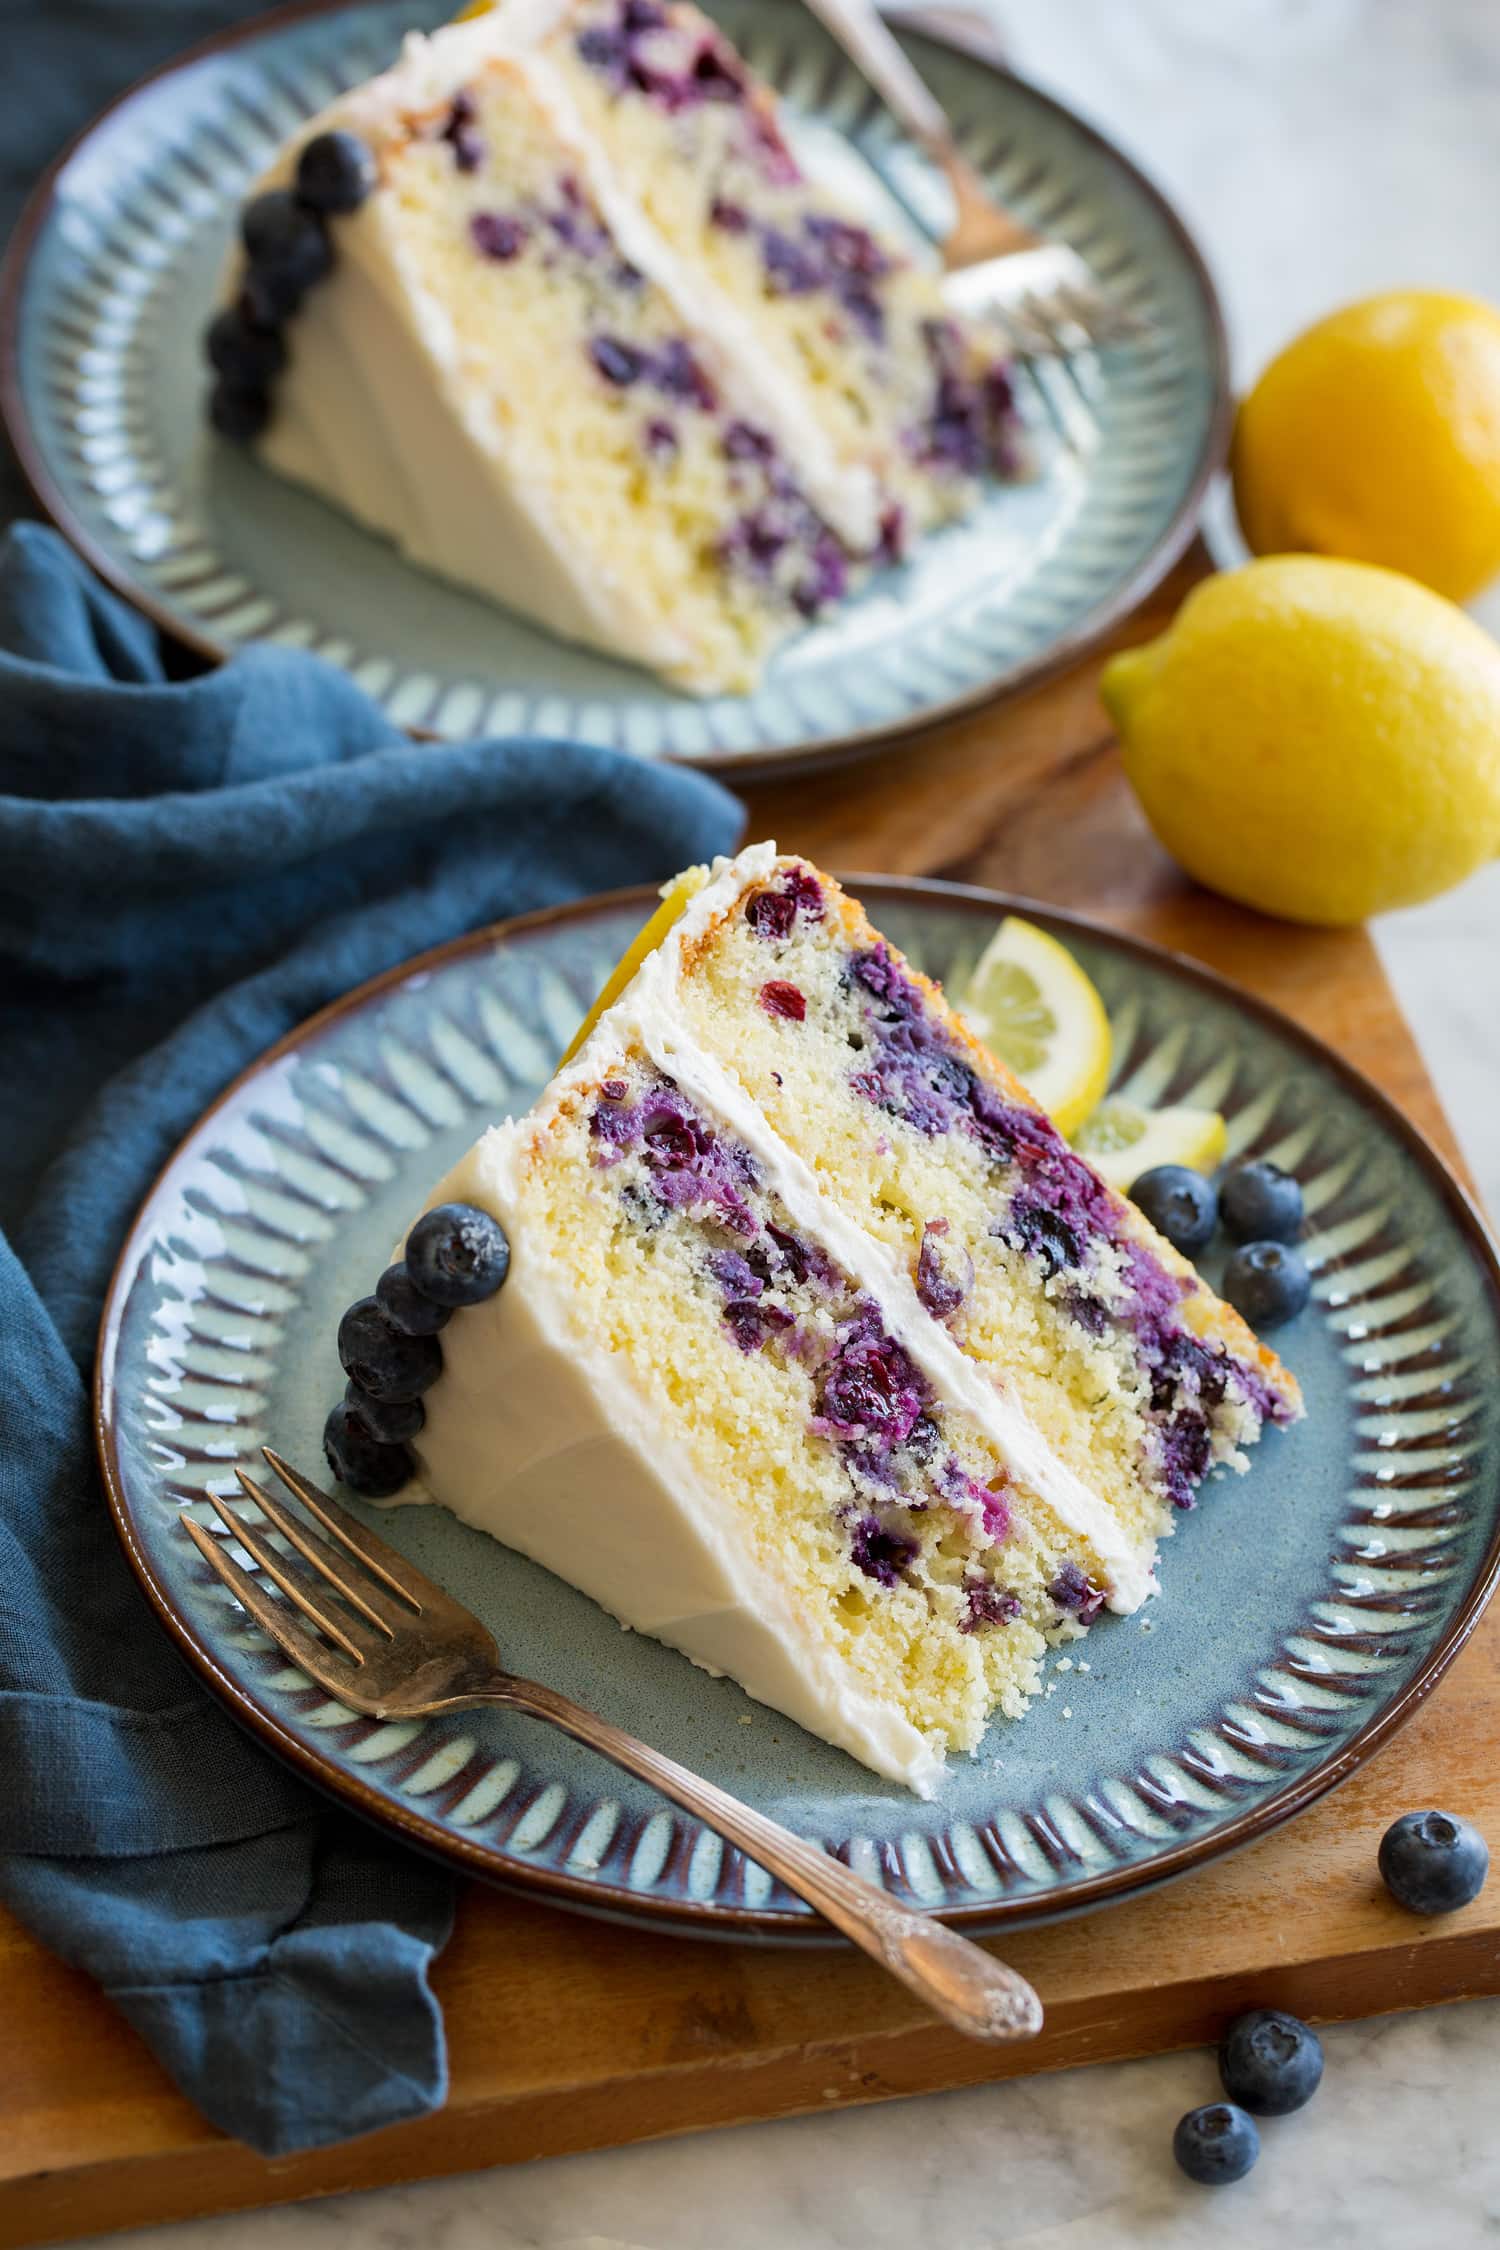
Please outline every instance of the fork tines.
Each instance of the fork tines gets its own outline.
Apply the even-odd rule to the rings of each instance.
[[[262,1453],[276,1476],[331,1538],[310,1527],[277,1496],[238,1465],[235,1473],[243,1492],[292,1552],[288,1554],[224,1496],[210,1490],[207,1497],[227,1531],[286,1598],[278,1600],[231,1555],[228,1544],[186,1515],[182,1520],[197,1549],[256,1623],[317,1682],[336,1694],[349,1687],[382,1644],[393,1640],[399,1626],[452,1604],[427,1578],[328,1494],[267,1446]],[[308,1620],[334,1647],[315,1639],[299,1619]]]

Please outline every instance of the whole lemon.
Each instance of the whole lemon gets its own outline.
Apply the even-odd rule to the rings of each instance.
[[[1235,503],[1244,538],[1256,555],[1308,551],[1377,563],[1406,573],[1457,602],[1469,599],[1500,571],[1500,311],[1467,296],[1404,290],[1376,296],[1336,312],[1307,330],[1275,358],[1239,408],[1231,461]]]
[[[1157,836],[1180,863],[1206,886],[1271,914],[1309,923],[1344,924],[1436,895],[1500,853],[1500,648],[1471,618],[1408,578],[1361,563],[1289,555],[1261,560],[1202,582],[1156,641],[1113,658],[1104,671],[1100,692],[1121,736],[1128,777]]]

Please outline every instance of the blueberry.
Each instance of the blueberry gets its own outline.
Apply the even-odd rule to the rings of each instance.
[[[1259,2133],[1252,2117],[1231,2103],[1210,2103],[1187,2113],[1177,2124],[1173,2139],[1173,2154],[1180,2168],[1190,2178],[1203,2185],[1229,2184],[1244,2177],[1254,2165],[1259,2153]]]
[[[413,1473],[413,1460],[404,1445],[380,1442],[346,1401],[341,1401],[329,1412],[324,1431],[324,1452],[335,1478],[366,1498],[386,1498],[399,1491]]]
[[[351,1379],[346,1387],[344,1402],[375,1440],[388,1444],[402,1444],[419,1433],[425,1424],[425,1409],[420,1399],[392,1402],[376,1400]]]
[[[1169,1164],[1155,1166],[1138,1177],[1129,1190],[1130,1197],[1150,1223],[1179,1251],[1188,1257],[1203,1249],[1212,1237],[1218,1218],[1218,1198],[1212,1184],[1201,1174],[1185,1166]]]
[[[238,303],[220,311],[206,330],[204,340],[206,355],[215,370],[240,389],[257,390],[266,386],[284,369],[287,354],[284,339],[275,327],[259,327],[250,320],[244,307]]]
[[[294,310],[307,290],[326,277],[332,266],[333,252],[322,218],[305,207],[290,190],[270,190],[253,199],[241,213],[241,236],[252,271],[263,293],[283,314]]]
[[[1490,1856],[1485,1839],[1471,1823],[1447,1812],[1431,1809],[1404,1814],[1387,1829],[1379,1846],[1378,1865],[1385,1884],[1397,1902],[1418,1915],[1433,1916],[1457,1910],[1475,1899],[1485,1884]]]
[[[296,170],[296,189],[301,202],[316,212],[345,216],[360,207],[375,186],[377,174],[373,158],[365,142],[349,131],[337,130],[316,135],[302,150]]]
[[[402,1263],[387,1267],[376,1284],[376,1297],[397,1329],[407,1335],[434,1335],[452,1318],[452,1307],[440,1304],[417,1288],[406,1265]]]
[[[1324,2063],[1322,2045],[1316,2034],[1296,2017],[1279,2011],[1262,2009],[1247,2013],[1232,2022],[1219,2049],[1219,2071],[1227,2095],[1244,2109],[1262,2117],[1288,2114],[1302,2107],[1315,2093],[1322,2078]]]
[[[473,1305],[495,1294],[506,1279],[510,1257],[509,1242],[501,1225],[486,1212],[465,1204],[446,1204],[430,1210],[416,1223],[406,1241],[406,1259],[412,1280],[423,1294],[446,1307]]]
[[[590,356],[597,370],[615,387],[624,388],[634,384],[645,371],[645,357],[638,349],[611,337],[601,336],[593,340],[589,347]]]
[[[516,217],[500,213],[481,211],[472,216],[469,223],[470,236],[477,250],[487,258],[497,262],[508,262],[517,257],[525,246],[528,238],[528,228]]]
[[[1222,1294],[1255,1330],[1262,1331],[1291,1319],[1305,1307],[1311,1294],[1311,1275],[1303,1257],[1293,1248],[1271,1240],[1248,1244],[1234,1253],[1225,1270]]]
[[[402,1335],[374,1295],[358,1301],[345,1312],[339,1325],[337,1345],[341,1366],[363,1391],[378,1401],[393,1403],[417,1397],[435,1381],[442,1370],[442,1350],[435,1337]]]
[[[248,265],[243,272],[237,304],[249,326],[265,332],[278,331],[288,316],[296,311],[302,292],[296,288],[283,285],[275,274],[266,274]]]
[[[221,435],[237,444],[248,443],[262,432],[270,418],[271,404],[269,392],[264,387],[246,387],[220,375],[211,392],[208,409],[210,422]]]
[[[1237,1242],[1270,1241],[1289,1243],[1296,1240],[1303,1224],[1304,1212],[1302,1189],[1296,1179],[1268,1161],[1241,1164],[1228,1174],[1220,1190],[1220,1208],[1226,1229]]]

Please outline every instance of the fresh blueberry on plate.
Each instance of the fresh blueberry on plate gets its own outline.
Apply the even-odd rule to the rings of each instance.
[[[269,394],[264,387],[246,386],[221,375],[214,385],[210,396],[209,417],[213,427],[222,436],[235,444],[246,444],[260,434],[269,420],[271,405]]]
[[[453,1307],[439,1303],[418,1289],[407,1265],[403,1262],[388,1267],[377,1281],[375,1295],[396,1327],[406,1335],[434,1335],[452,1318]]]
[[[1311,1274],[1298,1250],[1277,1241],[1258,1241],[1242,1246],[1228,1261],[1223,1278],[1223,1295],[1257,1333],[1277,1326],[1295,1317],[1306,1305],[1311,1295]]]
[[[1138,1177],[1129,1190],[1130,1198],[1146,1218],[1183,1255],[1192,1256],[1206,1247],[1213,1234],[1218,1220],[1218,1197],[1211,1181],[1185,1165],[1166,1164],[1153,1167]]]
[[[383,1442],[373,1436],[361,1416],[343,1399],[332,1408],[324,1428],[324,1452],[335,1478],[365,1498],[385,1498],[394,1495],[410,1479],[413,1463],[405,1446]]]
[[[1174,2132],[1173,2153],[1180,2168],[1190,2178],[1203,2185],[1229,2184],[1244,2177],[1254,2165],[1259,2153],[1259,2133],[1252,2116],[1229,2102],[1211,2103],[1190,2111],[1180,2120]]]
[[[1218,2058],[1221,2081],[1232,2102],[1257,2116],[1286,2115],[1302,2107],[1316,2091],[1323,2075],[1324,2059],[1320,2039],[1302,2020],[1278,2010],[1260,2009],[1241,2016],[1231,2024],[1221,2044]]]
[[[246,389],[263,389],[283,370],[287,358],[284,340],[276,329],[259,327],[250,320],[244,307],[238,303],[220,310],[205,332],[205,353],[216,371],[233,384]]]
[[[1476,1898],[1485,1884],[1490,1854],[1485,1839],[1470,1822],[1441,1810],[1429,1809],[1404,1814],[1386,1830],[1379,1847],[1378,1864],[1384,1883],[1397,1902],[1415,1914],[1430,1917],[1458,1910]]]
[[[344,1402],[373,1438],[384,1444],[401,1445],[419,1433],[425,1423],[425,1409],[420,1399],[385,1401],[374,1398],[351,1379],[346,1387]]]
[[[474,1305],[495,1294],[506,1279],[510,1257],[509,1241],[501,1225],[489,1214],[469,1204],[445,1204],[428,1211],[414,1226],[406,1241],[406,1266],[416,1288],[436,1303],[451,1308]]]
[[[322,219],[287,189],[274,189],[256,196],[241,213],[241,237],[252,271],[284,314],[293,310],[305,292],[326,277],[333,264],[333,251]]]
[[[349,215],[363,203],[376,183],[376,165],[367,144],[351,131],[337,130],[318,134],[304,146],[297,164],[296,186],[299,199],[312,210],[331,215]]]
[[[1305,1219],[1303,1197],[1299,1181],[1271,1162],[1258,1161],[1241,1164],[1227,1175],[1218,1194],[1225,1229],[1238,1242],[1295,1242]]]
[[[436,1380],[442,1370],[442,1350],[434,1336],[409,1336],[398,1330],[377,1298],[368,1295],[349,1308],[340,1321],[337,1340],[338,1357],[345,1372],[368,1396],[388,1404],[416,1398]]]

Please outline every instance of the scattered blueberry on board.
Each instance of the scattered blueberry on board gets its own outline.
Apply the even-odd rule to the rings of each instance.
[[[337,1352],[350,1382],[324,1424],[324,1450],[335,1478],[366,1498],[387,1498],[401,1489],[415,1471],[407,1441],[419,1434],[426,1417],[420,1396],[442,1373],[442,1348],[437,1336],[459,1306],[475,1304],[495,1294],[507,1278],[511,1250],[504,1229],[489,1214],[466,1204],[447,1204],[426,1213],[408,1234],[405,1257],[382,1272],[374,1293],[349,1306],[339,1324]]]
[[[1151,1168],[1135,1180],[1129,1195],[1150,1223],[1182,1254],[1191,1257],[1206,1247],[1213,1236],[1219,1217],[1219,1197],[1212,1183],[1204,1175],[1183,1165],[1166,1164]]]
[[[1315,2032],[1294,2015],[1262,2008],[1239,2017],[1230,2026],[1220,2046],[1218,2059],[1221,2081],[1230,2100],[1258,2117],[1288,2115],[1309,2101],[1321,2082],[1324,2064],[1322,2045]]]
[[[1232,2103],[1216,2101],[1188,2112],[1179,2122],[1173,2136],[1173,2152],[1180,2169],[1196,2183],[1213,2186],[1232,2183],[1246,2176],[1259,2156],[1259,2134],[1253,2118]]]
[[[1417,1915],[1429,1917],[1452,1912],[1472,1902],[1486,1883],[1490,1853],[1484,1838],[1472,1824],[1458,1816],[1434,1808],[1406,1813],[1388,1828],[1381,1840],[1378,1858],[1379,1870],[1388,1890],[1398,1903]]]
[[[1257,1161],[1240,1164],[1228,1173],[1220,1189],[1220,1207],[1225,1229],[1237,1242],[1296,1241],[1304,1221],[1303,1194],[1298,1180],[1271,1162]]]
[[[1296,1249],[1278,1241],[1265,1240],[1248,1243],[1235,1252],[1224,1270],[1223,1295],[1257,1333],[1280,1325],[1303,1311],[1311,1296],[1311,1275],[1305,1260]]]

